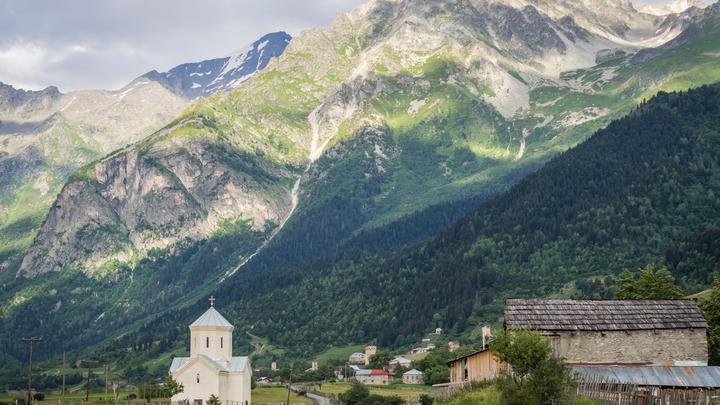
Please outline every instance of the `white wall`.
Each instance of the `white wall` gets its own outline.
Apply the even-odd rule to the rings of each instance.
[[[245,405],[245,401],[250,405],[251,403],[251,380],[252,376],[249,367],[246,373],[232,373],[228,379],[228,384],[226,388],[226,395],[224,399],[239,403],[233,405],[238,405],[240,404]]]
[[[191,329],[190,346],[190,357],[193,358],[200,354],[206,355],[215,360],[220,361],[225,363],[229,362],[232,356],[232,330],[215,328],[195,328]]]
[[[221,391],[220,388],[220,379],[218,376],[218,371],[201,361],[198,361],[181,370],[179,372],[172,375],[178,382],[182,384],[184,388],[183,392],[172,397],[171,401],[181,401],[185,399],[189,400],[190,404],[192,405],[194,400],[198,399],[202,399],[204,404],[211,395],[219,395]],[[200,374],[200,383],[197,383],[196,376]]]

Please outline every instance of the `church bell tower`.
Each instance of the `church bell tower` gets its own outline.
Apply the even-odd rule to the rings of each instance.
[[[226,366],[230,361],[232,357],[232,332],[234,328],[214,307],[215,298],[211,296],[209,300],[211,305],[208,310],[194,322],[189,326],[190,332],[190,357],[193,358],[203,355]]]

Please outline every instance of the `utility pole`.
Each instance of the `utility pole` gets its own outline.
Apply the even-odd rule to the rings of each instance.
[[[86,394],[85,401],[88,402],[89,400],[90,381],[92,372],[91,370],[92,369],[88,367],[88,370],[86,384]]]
[[[109,366],[107,365],[105,365],[105,386],[104,401],[107,402],[108,398],[108,384],[109,370]]]
[[[62,367],[62,384],[61,397],[62,403],[64,403],[65,391],[65,386],[66,366],[66,354],[64,350],[63,354]]]
[[[291,361],[289,374],[288,381],[288,386],[287,401],[287,405],[290,405],[290,396],[292,380],[293,363]]]
[[[32,392],[32,362],[33,342],[40,342],[43,338],[35,337],[29,337],[27,338],[21,338],[21,341],[28,342],[29,348],[29,368],[28,381],[27,404],[32,405],[33,401]]]

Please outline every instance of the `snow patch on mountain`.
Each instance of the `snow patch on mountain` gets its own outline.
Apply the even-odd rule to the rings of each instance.
[[[158,72],[154,70],[145,74],[143,77],[159,82],[175,93],[187,99],[195,99],[208,96],[218,91],[230,91],[252,77],[267,66],[272,59],[282,54],[290,41],[292,36],[284,32],[277,32],[268,34],[226,57],[179,65],[166,72]]]

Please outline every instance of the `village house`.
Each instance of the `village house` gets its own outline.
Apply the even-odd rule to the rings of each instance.
[[[713,369],[707,367],[707,352],[706,323],[695,302],[691,300],[604,300],[510,299],[505,302],[504,327],[509,330],[526,328],[537,331],[551,339],[553,353],[573,365],[576,372],[584,374],[591,373],[584,366],[665,366],[664,372],[672,373],[681,367],[693,366],[690,372],[715,373]],[[483,328],[483,349],[448,362],[450,373],[450,385],[493,379],[508,368],[499,362],[485,346],[490,340],[489,329]],[[639,368],[639,373],[650,368]]]
[[[411,350],[411,354],[415,355],[416,354],[420,354],[429,352],[435,349],[436,348],[435,344],[430,343],[425,347],[420,347],[414,348]]]
[[[415,384],[420,385],[424,384],[424,376],[422,372],[416,369],[412,369],[402,374],[402,380],[404,384]]]
[[[506,303],[504,314],[504,328],[509,329],[529,328],[550,337],[555,355],[564,358],[568,363],[578,365],[590,365],[595,364],[681,366],[706,366],[708,357],[706,331],[707,325],[694,300],[574,300],[552,299],[508,299]]]
[[[358,370],[355,374],[355,378],[359,383],[367,385],[389,385],[393,383],[393,378],[391,374],[384,370],[379,370],[375,369],[371,370],[361,369],[363,370]]]
[[[210,308],[189,326],[190,332],[190,357],[177,357],[173,359],[169,371],[173,378],[184,386],[184,391],[170,398],[172,402],[187,402],[193,405],[203,405],[211,395],[216,395],[224,405],[251,405],[251,385],[252,371],[248,357],[237,357],[232,354],[232,332],[234,328],[214,307],[214,298],[210,297]]]
[[[412,365],[412,361],[403,357],[399,356],[398,356],[389,362],[389,368],[391,371],[396,369],[398,366],[408,368]]]
[[[336,366],[334,370],[335,379],[343,381],[348,379],[352,377],[360,368],[356,365],[351,365],[347,364],[343,366]]]
[[[491,380],[496,378],[507,369],[506,364],[502,363],[486,348],[452,360],[447,363],[450,370],[450,383],[441,385],[453,385],[464,384],[469,382]]]
[[[365,353],[355,352],[350,355],[348,361],[351,363],[360,364],[364,364],[365,362]]]

